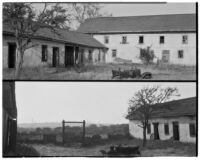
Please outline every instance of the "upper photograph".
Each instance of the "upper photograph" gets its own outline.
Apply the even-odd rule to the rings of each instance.
[[[104,80],[117,81],[164,80],[184,80],[188,80],[195,81],[197,76],[196,69],[197,71],[197,35],[196,24],[197,16],[196,11],[198,7],[196,3],[128,3],[80,3],[76,2],[72,3],[16,3],[3,3],[3,26],[2,30],[3,48],[3,80]]]

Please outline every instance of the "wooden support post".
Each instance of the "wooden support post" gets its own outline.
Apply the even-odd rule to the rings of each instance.
[[[63,119],[62,124],[62,136],[63,146],[65,142],[65,121]]]
[[[86,123],[84,119],[83,121],[83,140],[82,144],[84,145],[85,141],[85,125]]]
[[[73,55],[74,65],[76,65],[76,56],[75,58],[76,50],[75,52],[76,48],[77,47],[73,46],[73,51],[74,49]]]

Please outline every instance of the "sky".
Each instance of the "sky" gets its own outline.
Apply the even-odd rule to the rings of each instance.
[[[106,12],[106,15],[110,14],[114,17],[127,16],[131,16],[150,15],[171,14],[177,14],[192,13],[196,13],[196,5],[193,1],[193,3],[159,3],[149,4],[143,3],[138,4],[129,2],[130,3],[99,3],[102,7],[102,9],[100,11],[101,14],[105,14]],[[33,3],[33,5],[37,12],[42,10],[44,6],[44,4],[42,3]],[[79,25],[76,21],[71,21],[71,22],[70,26],[72,30],[75,29],[76,29],[80,26]],[[71,4],[69,3],[62,3],[62,6],[67,7],[67,4]]]
[[[101,13],[105,13],[104,12],[108,13],[112,13],[113,16],[129,16],[144,15],[148,15],[167,14],[175,14],[190,13],[194,13],[196,12],[196,8],[195,3],[163,3],[159,4],[159,3],[152,4],[148,4],[142,3],[144,4],[125,3],[99,3],[103,7],[101,11]],[[44,6],[39,3],[37,3],[35,4],[32,5],[38,10],[41,10],[43,7]]]
[[[77,82],[16,82],[16,98],[18,113],[18,123],[27,123],[56,122],[60,122],[64,119],[70,121],[79,121],[86,120],[86,123],[109,124],[115,124],[128,123],[128,120],[124,119],[127,112],[129,99],[133,96],[135,92],[147,86],[159,85],[162,87],[177,87],[181,96],[179,97],[175,97],[172,99],[178,99],[191,97],[196,96],[196,84],[188,82],[186,83],[175,83],[169,82],[167,83],[141,82]]]

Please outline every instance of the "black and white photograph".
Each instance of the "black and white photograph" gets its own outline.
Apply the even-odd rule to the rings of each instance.
[[[197,138],[196,127],[197,112],[196,111],[197,104],[196,95],[196,84],[191,82],[183,83],[166,83],[162,82],[158,83],[145,83],[141,82],[127,83],[115,82],[117,83],[104,82],[97,82],[90,83],[76,82],[19,82],[3,82],[4,101],[3,108],[3,129],[4,127],[3,142],[4,156],[29,157],[67,156],[72,157],[128,157],[183,156],[187,157],[196,156],[196,142]]]
[[[82,158],[136,158],[141,159],[152,158],[198,158],[198,66],[198,13],[199,3],[194,1],[182,2],[135,2],[130,0],[126,2],[112,1],[54,1],[14,1],[4,1],[0,3],[2,23],[0,28],[2,29],[1,42],[2,52],[1,56],[2,78],[1,84],[2,90],[2,122],[1,141],[2,145],[1,158]]]
[[[197,34],[196,23],[197,16],[196,11],[197,3],[155,3],[149,4],[119,3],[63,3],[9,3],[3,2],[3,9],[3,79],[6,80],[147,80],[196,80],[196,46],[197,42],[196,38]]]

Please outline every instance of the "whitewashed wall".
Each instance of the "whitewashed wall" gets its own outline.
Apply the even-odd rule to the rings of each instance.
[[[183,142],[190,142],[195,143],[196,141],[196,137],[192,137],[190,136],[189,125],[191,123],[195,123],[196,125],[196,118],[192,117],[194,118],[185,117],[181,117],[179,118],[165,118],[154,119],[149,122],[151,125],[151,134],[145,134],[147,135],[147,139],[150,139],[150,135],[153,133],[154,133],[153,123],[159,123],[158,127],[160,139],[162,140],[166,140],[172,138],[173,136],[173,122],[176,121],[179,123],[179,131],[180,141]],[[132,121],[129,121],[129,131],[132,136],[141,139],[143,139],[143,129],[137,125],[141,125],[139,121],[134,120],[130,120]],[[167,123],[168,123],[169,127],[169,135],[165,135],[164,128],[164,124]]]
[[[186,33],[188,34],[182,33],[172,33],[168,34],[105,34],[110,37],[109,38],[109,44],[105,44],[104,41],[104,35],[94,35],[92,36],[107,47],[109,48],[109,49],[106,56],[106,62],[113,62],[112,54],[112,50],[115,49],[117,50],[117,57],[124,58],[122,59],[132,60],[133,63],[141,63],[141,61],[139,58],[140,53],[140,49],[138,48],[144,48],[147,46],[151,46],[152,44],[152,50],[153,48],[155,54],[158,59],[162,59],[162,51],[165,50],[170,50],[170,62],[171,64],[192,65],[196,65],[196,34],[194,33]],[[184,35],[188,35],[188,44],[182,44],[182,36]],[[184,50],[184,58],[179,60],[178,55],[178,50]],[[122,44],[122,36],[127,36],[127,44]],[[139,44],[139,36],[144,36],[144,44]],[[165,38],[165,42],[164,44],[160,44],[159,39],[160,41],[160,36],[164,36]]]
[[[59,49],[59,65],[64,65],[65,55],[65,43],[59,43],[50,41],[38,40],[32,40],[32,44],[36,44],[38,45],[25,51],[24,58],[23,66],[27,66],[31,67],[36,66],[52,66],[52,59],[53,51],[53,47],[58,47]],[[103,57],[103,56],[105,53],[103,49],[91,48],[84,47],[80,47],[79,53],[82,50],[80,49],[84,49],[84,62],[88,62],[88,58],[89,50],[93,51],[92,52],[92,63],[96,64],[98,62],[104,62]],[[14,43],[15,41],[14,37],[8,36],[4,36],[3,39],[3,67],[6,68],[8,67],[8,43]],[[42,53],[42,45],[47,45],[48,49],[48,57],[47,62],[42,62],[42,57],[41,59]],[[98,61],[98,57],[99,53],[101,57],[100,61]]]
[[[31,67],[36,66],[52,65],[52,61],[53,47],[58,47],[59,49],[60,58],[59,61],[60,64],[64,64],[64,55],[65,47],[64,43],[58,43],[49,41],[37,40],[32,40],[32,44],[37,44],[37,46],[31,48],[26,50],[24,55],[24,59],[23,66],[27,66]],[[13,37],[4,36],[3,39],[3,67],[6,68],[8,67],[8,42],[15,42]],[[47,45],[48,49],[48,61],[46,62],[42,62],[41,55],[42,57],[42,45]]]

